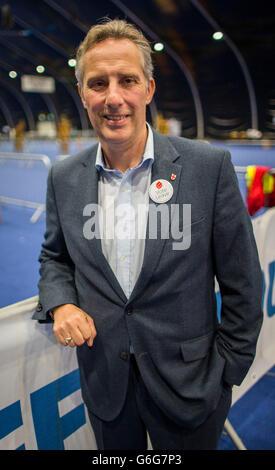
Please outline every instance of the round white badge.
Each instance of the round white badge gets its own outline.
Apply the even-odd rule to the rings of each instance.
[[[162,179],[158,179],[151,184],[149,190],[149,195],[152,200],[156,203],[164,203],[170,200],[173,194],[173,188],[170,182],[166,180]]]

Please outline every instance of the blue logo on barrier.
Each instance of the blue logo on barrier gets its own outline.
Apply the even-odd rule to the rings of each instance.
[[[51,449],[64,450],[64,441],[68,436],[72,434],[79,428],[86,423],[85,411],[83,403],[73,409],[62,417],[59,417],[58,402],[80,389],[79,370],[76,370],[50,383],[44,387],[34,392],[30,395],[33,417],[38,449],[43,450]]]
[[[275,282],[275,261],[274,261],[269,264],[269,287],[267,299],[267,315],[270,317],[274,315],[275,313],[275,305],[272,305],[272,296],[273,288],[275,285],[274,280]]]
[[[52,382],[30,394],[30,398],[34,427],[38,449],[43,450],[60,450],[64,449],[64,440],[87,422],[83,402],[60,417],[58,404],[65,398],[80,389],[79,370],[77,369],[70,373]],[[0,411],[0,440],[24,425],[23,424],[20,402],[19,400]],[[16,450],[25,450],[25,443],[22,443]]]
[[[20,401],[18,401],[5,408],[0,411],[0,440],[6,436],[14,431],[23,425],[22,416],[21,412]],[[17,450],[23,450],[26,448],[23,442]]]

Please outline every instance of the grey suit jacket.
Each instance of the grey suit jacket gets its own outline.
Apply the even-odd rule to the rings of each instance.
[[[239,191],[237,179],[228,152],[205,143],[161,135],[154,131],[155,160],[152,169],[152,181],[161,178],[170,181],[173,186],[173,196],[167,204],[191,204],[191,246],[184,250],[173,250],[173,239],[146,239],[143,269],[128,300],[102,252],[100,239],[87,240],[83,235],[83,226],[87,218],[82,215],[86,204],[97,202],[97,172],[95,168],[96,146],[53,165],[49,175],[47,198],[47,227],[40,257],[41,266],[40,299],[35,318],[43,321],[48,318],[48,312],[55,306],[66,303],[74,303],[93,317],[98,334],[91,349],[85,344],[77,349],[83,399],[90,410],[104,420],[114,419],[120,411],[126,394],[129,369],[129,346],[131,342],[144,381],[152,397],[164,412],[177,423],[193,428],[201,424],[216,407],[225,382],[239,385],[245,377],[254,357],[257,339],[262,321],[262,276],[250,220]],[[215,275],[219,283],[222,301],[221,322],[217,320],[214,283]],[[172,173],[177,176],[171,181]]]

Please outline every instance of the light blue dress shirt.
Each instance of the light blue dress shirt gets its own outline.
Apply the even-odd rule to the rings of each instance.
[[[152,130],[147,123],[148,135],[145,150],[142,159],[136,167],[127,169],[125,173],[115,169],[111,169],[107,167],[104,160],[100,143],[98,145],[96,161],[96,167],[99,172],[98,197],[98,203],[102,210],[102,215],[99,219],[99,224],[102,248],[103,253],[117,278],[127,298],[129,298],[140,272],[143,263],[149,202],[149,190],[151,179],[151,168],[154,158],[154,147]]]

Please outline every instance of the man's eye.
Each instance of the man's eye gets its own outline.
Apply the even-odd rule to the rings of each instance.
[[[135,81],[133,77],[125,77],[127,78],[123,78],[125,79],[123,80],[126,85],[130,85],[134,84]]]
[[[99,82],[95,82],[94,87],[96,88],[100,88],[104,87],[104,82],[102,81],[97,81]]]
[[[105,84],[104,81],[98,80],[96,81],[91,82],[88,84],[89,88],[96,90],[99,90],[103,88]]]

